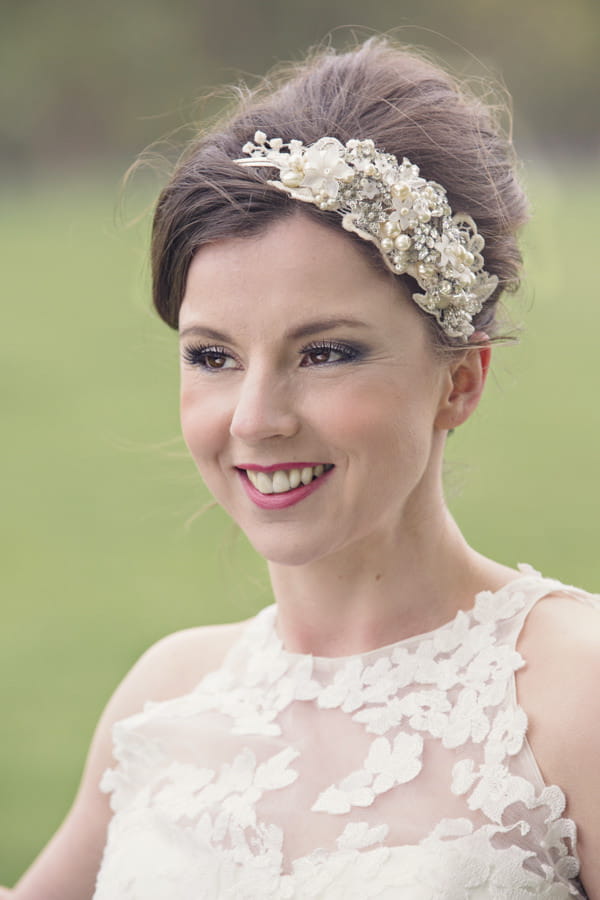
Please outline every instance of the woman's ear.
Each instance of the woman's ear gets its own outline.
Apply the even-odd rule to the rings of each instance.
[[[463,424],[477,407],[484,387],[491,359],[491,348],[489,344],[465,350],[460,357],[448,365],[448,377],[445,384],[445,392],[442,397],[435,424],[440,429],[449,430]],[[487,336],[480,332],[473,335],[471,340],[480,343],[489,340]]]

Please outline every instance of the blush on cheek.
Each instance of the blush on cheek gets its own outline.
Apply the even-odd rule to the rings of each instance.
[[[191,403],[187,404],[182,403],[180,411],[180,418],[182,434],[189,451],[201,471],[206,460],[214,459],[222,447],[222,439],[223,429],[219,427],[215,418],[207,414],[195,404]],[[225,425],[225,435],[227,430]]]
[[[307,418],[318,423],[326,444],[329,440],[344,456],[346,452],[353,456],[353,449],[364,448],[371,436],[376,443],[381,429],[381,415],[378,401],[372,391],[351,392],[344,390],[328,396],[320,395],[318,411],[309,411]],[[389,432],[389,420],[386,424]]]
[[[430,397],[422,398],[417,391],[413,395],[395,390],[382,390],[381,381],[378,385],[371,384],[365,385],[349,394],[337,395],[334,402],[323,403],[320,413],[320,420],[327,423],[326,430],[329,435],[335,435],[335,443],[342,452],[347,451],[352,457],[355,452],[370,459],[370,465],[393,469],[401,459],[403,472],[408,476],[410,471],[418,479],[426,465],[431,451],[432,423],[433,414],[430,409],[431,403]]]
[[[381,384],[368,383],[357,389],[355,381],[351,391],[346,390],[337,392],[330,397],[322,398],[318,411],[320,420],[326,422],[331,433],[365,438],[371,430],[382,427],[388,431],[395,418],[400,422],[407,418],[407,411],[412,412],[413,400],[405,396],[399,396],[397,391],[393,392],[382,390]]]

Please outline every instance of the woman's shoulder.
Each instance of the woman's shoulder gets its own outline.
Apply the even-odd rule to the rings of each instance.
[[[595,729],[600,736],[600,692],[594,688],[600,683],[600,604],[597,598],[582,591],[560,586],[541,598],[529,612],[517,646],[526,664],[519,674],[519,690],[523,700],[529,699],[534,708],[542,710],[546,721],[553,725],[561,741],[570,741],[574,737],[564,727],[569,722],[581,734],[586,728]]]
[[[533,676],[537,670],[548,668],[545,678],[552,677],[551,672],[570,673],[565,687],[582,677],[587,667],[600,667],[600,595],[594,595],[578,589],[556,583],[556,586],[543,595],[533,606],[527,616],[520,639],[520,649],[526,661],[526,668]]]
[[[175,632],[159,640],[144,653],[126,675],[113,694],[101,716],[91,748],[87,764],[92,773],[88,780],[96,787],[104,771],[116,764],[113,726],[142,712],[149,703],[159,703],[176,699],[191,692],[206,675],[220,667],[229,650],[242,634],[248,622],[240,622],[232,624],[201,626]]]
[[[600,608],[597,598],[578,590],[558,587],[535,603],[527,618],[518,645],[525,664],[516,677],[519,700],[528,717],[528,739],[546,784],[560,785],[567,799],[566,815],[576,822],[578,830],[578,850],[582,865],[582,878],[592,897],[600,891],[600,873],[593,870],[600,852],[600,792],[597,773],[600,754]]]
[[[121,695],[130,695],[135,706],[137,699],[159,701],[171,699],[189,692],[209,673],[219,668],[228,652],[241,636],[251,619],[238,622],[225,624],[198,626],[174,632],[160,639],[146,651],[132,668],[120,686]]]
[[[92,757],[98,749],[100,758],[95,771],[99,775],[115,762],[113,755],[113,725],[143,711],[147,703],[173,700],[191,692],[206,675],[220,667],[229,650],[240,637],[248,623],[244,621],[230,624],[200,626],[178,631],[160,639],[143,654],[122,680],[109,701],[100,720],[92,747]]]

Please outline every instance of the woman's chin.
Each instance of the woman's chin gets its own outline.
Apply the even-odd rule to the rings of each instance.
[[[267,540],[262,537],[254,538],[247,534],[250,543],[257,553],[265,559],[267,563],[274,565],[297,567],[308,565],[321,559],[331,553],[333,548],[324,548],[321,543],[318,547],[314,541],[282,540]]]

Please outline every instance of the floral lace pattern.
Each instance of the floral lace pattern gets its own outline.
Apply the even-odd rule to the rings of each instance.
[[[525,664],[515,645],[527,613],[540,598],[556,590],[590,603],[588,595],[545,579],[526,566],[521,577],[496,593],[479,593],[474,606],[435,631],[354,657],[327,659],[285,652],[275,632],[275,607],[263,610],[248,627],[219,670],[206,677],[190,695],[154,705],[115,726],[116,769],[106,772],[101,787],[112,794],[113,817],[94,900],[197,900],[201,898],[327,898],[410,898],[414,900],[479,900],[485,898],[586,897],[578,877],[575,824],[564,816],[565,798],[559,787],[543,785],[526,740],[527,716],[516,703],[514,673]]]

